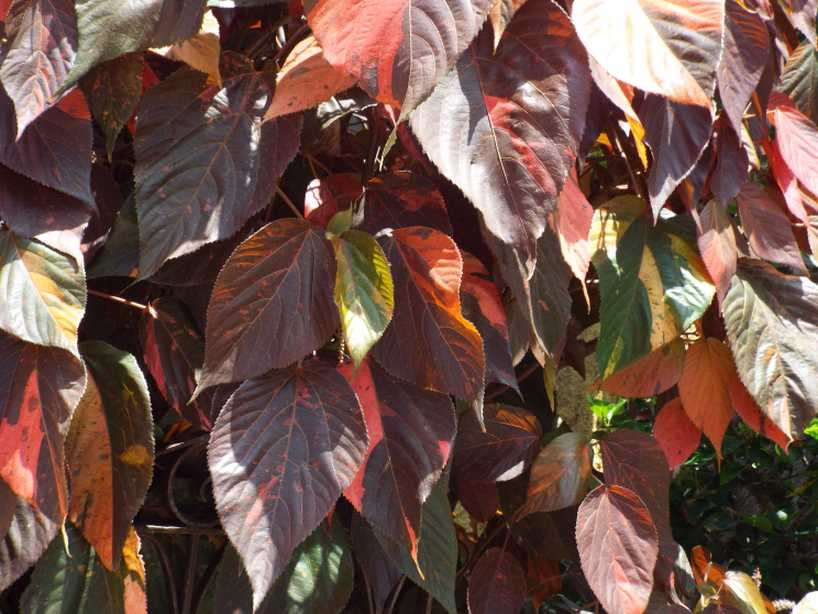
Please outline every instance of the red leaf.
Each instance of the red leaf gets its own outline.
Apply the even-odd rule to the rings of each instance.
[[[704,432],[713,445],[719,458],[721,458],[721,445],[724,434],[734,413],[729,394],[730,383],[736,377],[735,368],[730,350],[722,341],[712,338],[702,338],[688,348],[683,373],[678,385],[681,401],[685,410],[693,423]]]
[[[586,437],[582,434],[570,432],[558,436],[553,440],[538,454],[531,468],[526,502],[520,514],[540,512],[550,512],[575,505],[587,490],[587,483],[591,473],[591,452]]]
[[[0,478],[17,494],[55,522],[61,521],[67,509],[67,494],[64,464],[64,441],[71,414],[78,402],[85,386],[85,373],[81,363],[67,351],[25,343],[0,332],[0,356],[4,357],[0,364]]]
[[[238,381],[263,374],[271,368],[281,368],[293,363],[324,344],[339,327],[338,314],[332,297],[335,275],[333,250],[324,237],[306,221],[284,217],[262,228],[241,244],[227,261],[216,280],[208,308],[206,336],[205,363],[198,390],[215,384]]]
[[[700,442],[701,432],[689,419],[678,397],[666,403],[656,415],[653,430],[653,435],[663,450],[670,468],[674,469],[684,463],[699,446]]]
[[[424,226],[436,229],[450,235],[452,231],[444,199],[435,184],[424,176],[405,171],[398,172],[378,176],[369,181],[365,187],[364,218],[359,228],[372,234],[386,228],[399,228],[413,226]]]
[[[427,96],[434,86],[446,73],[480,30],[492,2],[488,0],[362,0],[304,0],[304,11],[329,63],[355,77],[366,91],[381,102],[410,111]]]
[[[725,6],[725,21],[723,50],[717,73],[719,92],[725,111],[736,134],[741,134],[743,114],[760,80],[766,64],[769,59],[769,37],[766,24],[757,14],[746,9],[735,0],[727,0]]]
[[[729,391],[732,404],[737,413],[750,428],[774,442],[786,451],[792,440],[778,426],[762,413],[759,407],[739,378],[735,377],[730,384]]]
[[[577,516],[576,535],[583,572],[599,601],[607,611],[619,614],[642,614],[647,606],[653,587],[653,571],[658,557],[658,537],[650,513],[644,504],[634,492],[623,487],[602,485],[590,493],[580,505]]]
[[[355,478],[344,491],[344,495],[366,519],[385,535],[407,545],[413,559],[417,561],[417,541],[420,529],[421,507],[439,478],[448,459],[456,428],[454,408],[447,395],[422,390],[393,378],[375,364],[367,361],[353,374],[352,363],[347,363],[340,370],[353,388],[363,409],[369,443],[363,463]]]
[[[681,376],[684,360],[684,344],[680,339],[676,339],[619,370],[601,382],[600,389],[610,394],[634,398],[654,396],[667,390],[676,384]]]
[[[744,230],[748,237],[750,245],[755,253],[762,258],[771,262],[785,264],[806,275],[806,267],[804,263],[789,220],[785,212],[783,199],[769,187],[764,187],[749,181],[743,187],[737,198],[738,208]]]
[[[474,412],[467,412],[461,417],[455,446],[453,465],[454,476],[457,482],[464,481],[474,483],[504,481],[512,479],[520,475],[531,461],[537,450],[536,445],[542,434],[539,422],[535,416],[524,409],[497,404],[490,404],[485,407],[484,420],[486,430],[482,429]]]
[[[70,0],[15,0],[9,8],[9,12],[5,19],[8,42],[5,48],[5,56],[0,64],[0,78],[6,91],[14,102],[17,121],[17,134],[23,134],[27,126],[54,103],[53,95],[65,81],[74,59],[78,41],[74,3]]]
[[[485,365],[482,340],[475,326],[462,316],[460,301],[460,287],[463,265],[459,251],[453,240],[439,231],[422,227],[397,229],[391,236],[381,237],[380,242],[391,265],[395,291],[395,309],[393,319],[382,338],[372,349],[377,361],[394,375],[423,387],[455,395],[465,400],[475,399],[482,389]]]
[[[363,191],[359,175],[355,173],[336,173],[323,178],[317,178],[310,182],[305,192],[304,214],[314,224],[321,227],[326,227],[332,217],[338,212],[349,208],[354,200],[360,197]]]
[[[500,383],[517,390],[518,386],[511,355],[507,318],[500,294],[489,273],[478,259],[471,254],[463,253],[464,269],[461,290],[461,297],[464,315],[475,325],[483,340],[483,345],[486,358],[486,383]]]
[[[361,410],[354,393],[344,378],[332,367],[316,360],[301,367],[271,372],[267,376],[243,383],[230,398],[215,423],[208,449],[208,459],[216,505],[224,529],[241,556],[253,588],[253,604],[256,609],[270,587],[285,568],[293,551],[321,522],[342,492],[352,481],[364,458],[368,440]]]
[[[737,268],[738,251],[735,231],[728,213],[726,203],[711,201],[705,206],[697,220],[698,237],[697,242],[705,267],[716,285],[720,299],[724,299]]]
[[[182,303],[170,297],[154,300],[140,320],[140,340],[145,364],[163,396],[174,410],[196,426],[209,431],[212,427],[213,418],[208,403],[210,395],[188,402],[196,387],[196,373],[202,366],[204,358],[204,342],[186,314]]]
[[[474,566],[469,577],[467,602],[469,614],[517,614],[524,604],[527,592],[526,577],[521,565],[513,555],[496,546],[484,552]]]
[[[802,184],[813,194],[818,194],[818,158],[814,155],[818,147],[818,127],[806,116],[798,110],[787,96],[779,93],[772,93],[768,109],[776,129],[775,140],[784,161]]]
[[[583,282],[588,270],[593,250],[588,239],[593,219],[594,211],[578,184],[576,170],[572,167],[568,177],[560,194],[556,210],[554,214],[554,227],[559,239],[563,258],[577,279]]]
[[[591,86],[586,55],[566,14],[552,0],[528,0],[516,14],[506,30],[495,53],[491,31],[486,28],[426,101],[411,115],[410,124],[425,152],[445,176],[458,186],[478,209],[487,228],[496,239],[514,249],[503,269],[506,278],[518,259],[525,279],[533,272],[536,255],[536,243],[545,228],[547,215],[553,209],[574,160],[584,128]]]
[[[763,141],[762,144],[767,155],[769,166],[774,178],[782,193],[789,211],[799,220],[805,221],[809,218],[804,205],[804,198],[797,178],[782,157],[778,141],[772,141]]]
[[[724,116],[720,116],[717,120],[714,127],[714,146],[716,150],[716,163],[710,178],[710,188],[716,198],[725,204],[734,198],[746,181],[748,176],[749,160],[748,155],[736,132],[728,123]]]

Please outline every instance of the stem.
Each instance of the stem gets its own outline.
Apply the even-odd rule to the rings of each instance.
[[[156,317],[154,310],[147,305],[133,301],[117,296],[91,289],[87,289],[87,294],[106,299],[141,311],[149,313],[152,317]]]
[[[296,216],[304,220],[304,216],[298,208],[285,192],[277,184],[276,189],[276,193],[287,205]]]
[[[287,39],[272,58],[276,64],[285,57],[297,43],[301,41],[309,30],[309,24],[304,23],[291,35]]]
[[[394,591],[392,598],[390,601],[388,606],[384,612],[384,614],[392,614],[392,613],[397,602],[398,597],[401,591],[406,578],[405,574],[400,580]]]
[[[427,599],[425,613],[427,614],[431,614],[432,608],[433,603],[431,594],[427,594]]]
[[[612,143],[616,145],[616,146],[622,154],[632,183],[635,191],[643,200],[647,201],[646,194],[642,189],[642,185],[638,180],[635,172],[631,164],[628,152],[625,149],[619,137],[618,131],[617,132],[616,128],[605,130]]]
[[[191,543],[186,576],[182,614],[190,614],[193,596],[193,591],[195,583],[195,575],[197,570],[199,545],[200,536],[196,535],[191,535]]]

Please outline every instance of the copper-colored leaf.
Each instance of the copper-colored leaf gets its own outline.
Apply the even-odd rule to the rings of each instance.
[[[730,397],[736,412],[748,426],[758,433],[773,441],[786,451],[792,441],[791,437],[787,436],[770,418],[764,415],[740,379],[736,376],[730,384]]]
[[[405,544],[413,559],[417,559],[417,543],[421,522],[421,507],[439,478],[448,458],[455,434],[456,422],[453,404],[446,395],[420,389],[392,377],[375,364],[368,361],[362,364],[354,374],[349,364],[340,370],[352,385],[362,407],[370,443],[363,462],[355,478],[344,491],[344,495],[375,528],[399,543]]]
[[[307,222],[287,217],[265,226],[242,243],[226,262],[216,281],[209,303],[206,334],[205,362],[199,389],[219,383],[233,382],[263,374],[271,368],[286,367],[326,343],[339,326],[338,313],[331,294],[335,279],[335,262],[329,242]]]
[[[701,430],[691,421],[682,405],[681,401],[678,397],[666,403],[656,415],[653,430],[653,435],[663,450],[670,468],[674,469],[684,463],[700,445]]]
[[[479,31],[491,5],[490,0],[304,0],[304,12],[329,64],[355,77],[365,90],[380,101],[403,109],[405,114],[415,108],[453,65]]]
[[[59,522],[67,509],[67,492],[64,465],[64,440],[72,412],[79,401],[85,386],[85,371],[77,358],[63,350],[25,343],[0,332],[0,460],[0,480],[4,480],[12,490],[54,522]]]
[[[608,393],[620,396],[637,398],[654,396],[667,390],[676,384],[681,376],[684,362],[684,343],[679,339],[675,339],[623,368],[603,380],[600,384],[600,389]]]
[[[572,168],[560,194],[554,215],[554,225],[560,244],[563,258],[576,278],[581,281],[585,279],[593,252],[589,238],[594,212],[593,208],[580,188],[577,177],[576,170]]]
[[[524,507],[524,513],[549,512],[576,505],[587,490],[588,480],[591,474],[591,452],[587,439],[583,434],[570,432],[558,436],[547,445],[536,457],[531,469],[526,503]]]
[[[700,213],[697,225],[698,235],[697,241],[702,260],[716,286],[720,299],[724,298],[729,287],[736,270],[738,255],[735,231],[725,203],[720,203],[714,200],[708,203]]]
[[[152,479],[154,444],[149,392],[143,375],[134,357],[103,342],[89,341],[82,344],[81,350],[88,369],[88,385],[74,414],[66,444],[66,460],[69,470],[71,493],[69,516],[95,550],[105,567],[112,571],[118,564],[131,522],[140,508]]]
[[[525,573],[517,559],[510,553],[500,548],[495,547],[484,552],[477,561],[470,573],[467,598],[469,614],[518,614],[525,601],[527,590]]]
[[[411,226],[424,226],[436,229],[450,235],[452,231],[444,199],[434,182],[421,175],[405,171],[398,171],[393,173],[377,176],[370,180],[365,187],[364,218],[360,228],[374,234],[386,228],[394,229]]]
[[[789,99],[782,94],[775,93],[771,96],[769,112],[776,130],[775,140],[784,161],[802,184],[813,194],[818,194],[818,157],[814,156],[818,145],[818,128],[815,123],[797,109]]]
[[[314,107],[338,93],[354,85],[356,79],[340,71],[327,62],[315,38],[311,35],[298,43],[288,55],[277,75],[275,93],[271,104],[264,116],[268,119]]]
[[[352,481],[364,459],[368,443],[365,424],[357,398],[347,382],[332,366],[316,360],[302,366],[272,372],[263,377],[245,382],[231,396],[215,423],[208,449],[208,459],[217,509],[226,533],[240,554],[253,588],[253,605],[257,608],[276,579],[284,570],[295,548],[315,529],[330,510],[340,494]]]
[[[391,236],[381,237],[380,242],[391,265],[395,291],[395,312],[391,323],[372,352],[378,362],[394,375],[423,387],[455,395],[466,400],[473,400],[482,389],[485,365],[482,340],[474,325],[465,319],[461,311],[460,288],[463,268],[462,259],[454,241],[439,231],[418,226],[398,229]]]
[[[780,90],[793,100],[800,110],[814,122],[818,122],[818,49],[813,45],[805,41],[795,49],[788,59],[781,76]]]
[[[576,535],[583,572],[599,601],[607,611],[625,614],[642,614],[647,606],[653,586],[653,569],[657,561],[658,545],[656,530],[649,512],[637,495],[627,488],[602,485],[590,493],[580,505],[577,516]]]
[[[715,448],[717,454],[721,459],[721,445],[724,434],[734,414],[729,391],[730,383],[735,376],[735,368],[729,348],[720,340],[713,338],[702,338],[690,347],[685,358],[684,370],[678,386],[682,405],[693,423],[704,432]]]

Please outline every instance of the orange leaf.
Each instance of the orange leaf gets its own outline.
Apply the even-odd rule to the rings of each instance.
[[[620,396],[637,398],[642,397],[654,396],[669,389],[678,382],[681,376],[685,360],[684,343],[678,338],[673,341],[660,347],[652,352],[614,373],[600,383],[600,389],[608,393]]]
[[[679,398],[675,398],[665,404],[657,414],[654,425],[653,434],[664,452],[671,470],[679,467],[698,448],[702,431],[689,419]]]

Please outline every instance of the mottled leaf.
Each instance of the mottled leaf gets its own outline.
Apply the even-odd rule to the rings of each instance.
[[[753,93],[756,89],[769,58],[769,37],[766,25],[759,15],[743,7],[738,0],[725,0],[725,22],[723,50],[717,73],[719,93],[725,111],[736,134],[741,134],[743,115]]]
[[[480,30],[492,2],[486,0],[304,0],[304,10],[309,24],[323,50],[327,61],[338,69],[355,77],[366,91],[381,102],[403,109],[404,115],[415,108],[454,64]]]
[[[4,228],[0,228],[0,302],[5,306],[0,312],[0,329],[31,343],[62,348],[78,355],[77,344],[78,326],[85,312],[86,292],[83,267],[72,258],[54,250],[36,240],[23,238]]]
[[[559,240],[563,258],[570,268],[575,277],[580,281],[584,281],[589,267],[593,250],[588,240],[593,219],[594,211],[586,196],[579,187],[575,169],[572,168],[561,192],[559,198],[554,216],[554,227]]]
[[[802,113],[784,96],[780,94],[774,94],[770,102],[773,123],[775,127],[775,140],[782,158],[792,172],[803,185],[814,194],[818,194],[818,158],[814,155],[818,145],[818,128],[815,123]]]
[[[74,414],[66,443],[66,460],[69,471],[71,491],[69,517],[93,547],[103,564],[110,570],[116,569],[131,522],[140,508],[152,479],[154,443],[150,399],[146,381],[134,357],[103,342],[87,341],[80,346],[88,371],[88,383],[84,394]]]
[[[529,481],[527,499],[524,508],[524,513],[549,512],[576,505],[587,491],[588,480],[591,474],[591,451],[586,437],[579,433],[569,432],[558,436],[547,445],[536,457],[532,466]]]
[[[673,470],[684,463],[700,445],[701,431],[689,418],[679,398],[678,397],[666,403],[657,414],[655,420],[653,428],[653,436],[662,448],[669,466]]]
[[[653,587],[653,571],[658,557],[658,544],[657,533],[649,511],[634,492],[624,487],[602,485],[590,493],[580,505],[577,516],[576,535],[583,572],[599,601],[607,611],[625,614],[642,614],[647,606]]]
[[[196,376],[204,362],[204,342],[181,302],[169,297],[154,300],[140,318],[140,337],[145,365],[163,396],[172,408],[194,425],[209,431],[215,418],[207,404],[208,394],[189,403],[196,386]]]
[[[363,409],[369,444],[364,461],[355,478],[344,491],[344,495],[373,527],[405,547],[416,560],[421,521],[421,506],[428,497],[448,460],[456,429],[455,409],[447,395],[423,390],[391,377],[376,364],[367,361],[354,374],[349,364],[341,370],[353,388]]]
[[[311,361],[303,366],[272,372],[264,377],[247,381],[233,393],[215,423],[208,449],[208,459],[217,509],[226,533],[240,554],[253,588],[253,605],[256,609],[275,581],[285,569],[295,548],[319,525],[341,493],[352,481],[365,457],[368,439],[360,406],[350,385],[334,368],[318,361]]]
[[[460,419],[453,460],[453,475],[458,482],[490,482],[510,480],[520,475],[531,462],[537,450],[537,443],[542,434],[539,422],[533,414],[524,409],[497,404],[487,404],[484,410],[484,431],[474,412],[467,412]]]
[[[816,413],[815,400],[818,396],[818,355],[815,351],[815,345],[818,340],[818,285],[806,278],[782,274],[763,262],[743,259],[723,305],[724,321],[740,378],[758,404],[763,414],[769,418],[790,438],[797,438]]]
[[[238,381],[263,374],[271,368],[285,367],[302,358],[325,343],[338,328],[338,316],[331,292],[335,281],[335,264],[330,243],[306,221],[286,217],[265,226],[242,243],[228,260],[216,280],[208,309],[206,336],[205,364],[199,388],[221,383]]]
[[[393,173],[380,175],[370,180],[365,187],[364,216],[360,228],[374,234],[386,228],[394,229],[418,225],[437,229],[447,234],[452,234],[452,229],[444,199],[434,182],[419,174],[405,171],[398,171]]]
[[[54,95],[65,80],[73,62],[78,43],[78,35],[72,0],[14,0],[4,20],[6,25],[5,34],[8,39],[0,67],[0,80],[15,106],[18,134],[23,134],[27,126],[55,102]]]
[[[721,56],[724,18],[724,0],[636,0],[625,2],[610,2],[606,0],[575,0],[572,10],[572,20],[582,41],[589,53],[614,77],[645,91],[661,95],[676,102],[710,108],[710,99],[714,91],[716,67]]]
[[[469,578],[467,602],[469,614],[518,614],[526,599],[527,589],[525,573],[517,559],[510,553],[500,548],[494,547],[484,552],[477,561],[471,571]]]
[[[79,360],[64,350],[28,344],[0,332],[0,422],[0,480],[4,480],[15,493],[34,505],[55,523],[62,519],[68,506],[64,465],[64,442],[71,414],[79,401],[86,383],[85,372]]]
[[[781,76],[780,89],[793,100],[801,112],[811,119],[814,123],[818,123],[818,51],[814,46],[805,41],[795,49],[788,59]]]
[[[331,238],[336,260],[336,271],[334,298],[339,312],[346,348],[356,365],[360,364],[373,346],[382,336],[392,318],[394,307],[394,291],[392,277],[386,257],[377,241],[368,233],[356,230],[348,230],[340,235]]]
[[[655,396],[667,390],[676,384],[681,376],[684,363],[685,349],[684,342],[680,339],[675,339],[612,374],[600,382],[600,389],[608,393],[624,397],[638,398]]]
[[[593,260],[600,281],[601,303],[600,314],[601,330],[596,353],[601,375],[605,377],[676,338],[703,314],[712,301],[714,290],[700,257],[674,218],[660,221],[654,228],[644,217],[645,204],[634,196],[622,196],[614,199],[597,210],[591,240],[597,251]]]
[[[735,231],[725,203],[720,203],[714,200],[709,202],[700,213],[697,226],[698,234],[697,241],[702,260],[710,276],[716,285],[720,299],[724,298],[736,270],[738,255]]]
[[[288,55],[277,75],[275,92],[272,102],[265,115],[266,119],[312,108],[340,92],[354,85],[356,79],[338,70],[327,62],[315,38],[311,35],[298,43]]]
[[[395,291],[395,312],[391,323],[373,351],[373,355],[386,370],[398,377],[423,387],[455,395],[465,400],[473,400],[482,389],[485,365],[482,340],[474,325],[462,316],[460,301],[460,288],[463,266],[459,251],[453,240],[439,231],[417,226],[395,230],[391,236],[382,237],[380,241],[392,269]],[[430,370],[430,363],[439,367]]]
[[[585,53],[565,13],[552,0],[530,0],[515,14],[495,52],[490,29],[485,29],[453,69],[439,84],[428,100],[413,113],[410,124],[422,147],[444,176],[456,184],[478,209],[487,228],[498,241],[510,247],[510,253],[503,255],[504,276],[511,276],[506,272],[520,268],[524,280],[531,276],[536,258],[536,242],[546,226],[546,216],[553,209],[572,164],[583,132],[590,93],[590,78]]]

